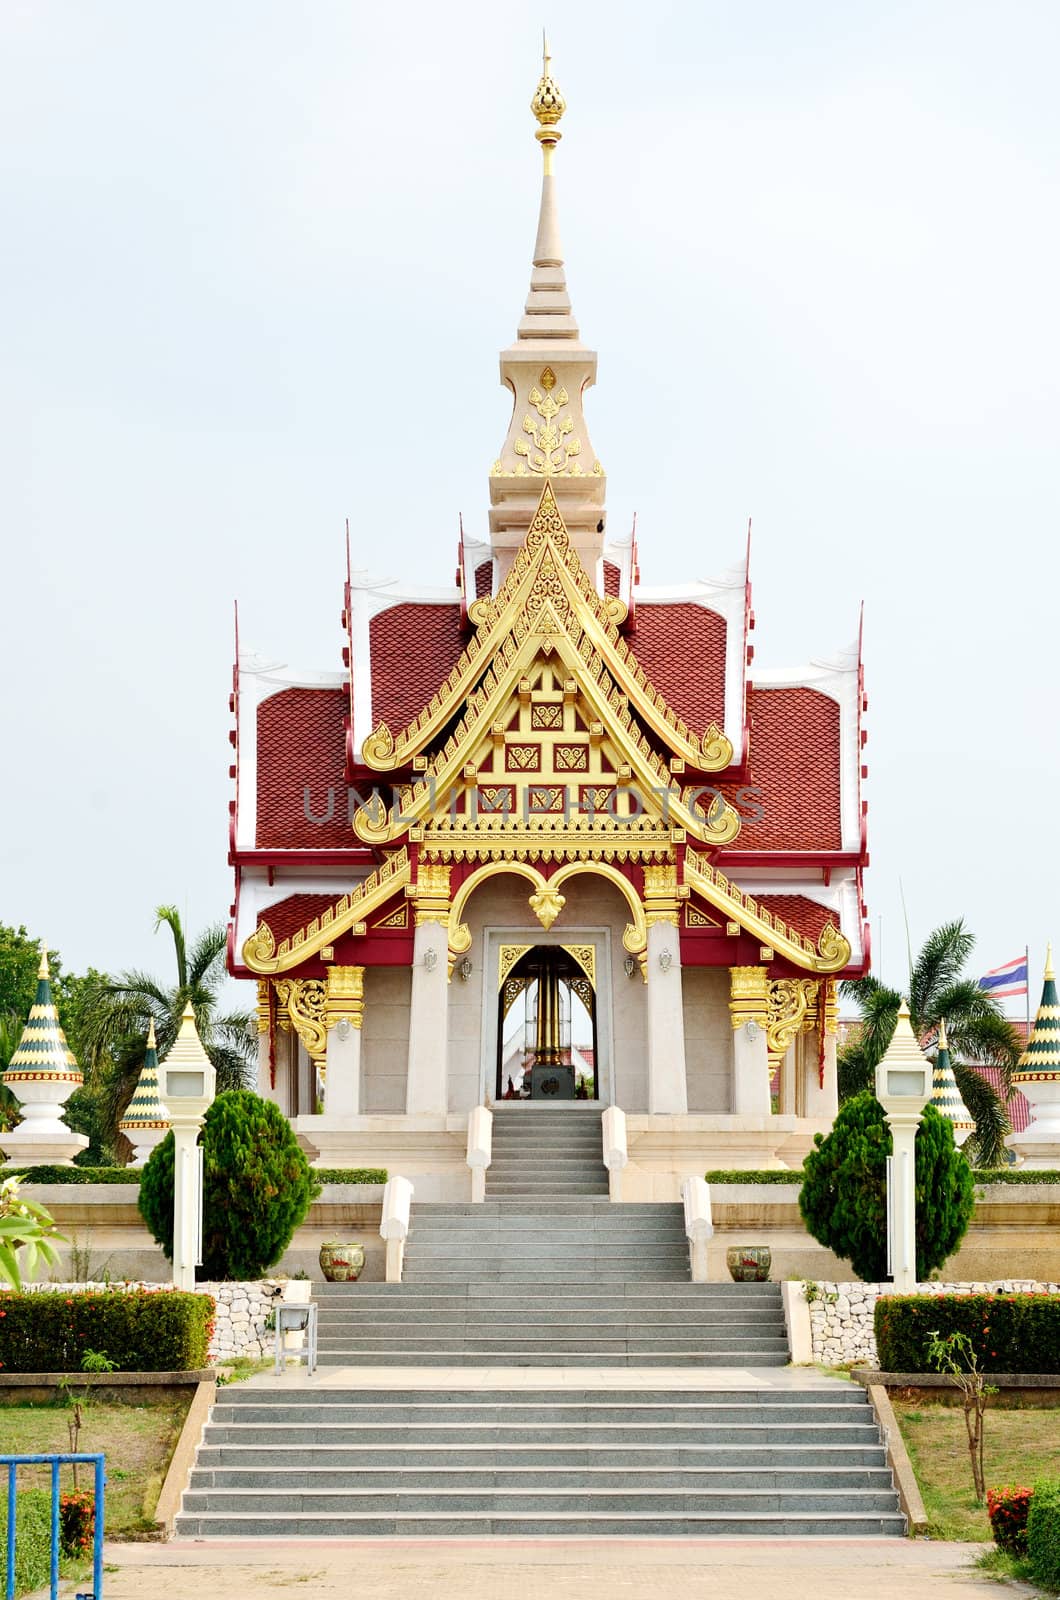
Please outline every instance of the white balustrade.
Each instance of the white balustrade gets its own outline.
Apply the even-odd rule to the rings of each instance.
[[[410,1212],[414,1189],[410,1180],[400,1176],[390,1177],[384,1189],[380,1234],[386,1243],[386,1283],[400,1283],[402,1278],[404,1250],[410,1224]]]
[[[493,1114],[487,1106],[481,1105],[472,1109],[469,1115],[467,1141],[467,1164],[471,1171],[471,1199],[473,1203],[482,1203],[485,1198],[486,1171],[491,1164]]]
[[[692,1281],[697,1282],[708,1282],[707,1257],[707,1245],[714,1232],[709,1187],[703,1178],[690,1176],[683,1179],[681,1191],[684,1209],[685,1232],[689,1242]]]
[[[626,1115],[623,1110],[613,1104],[604,1111],[602,1119],[603,1161],[609,1175],[609,1197],[612,1202],[618,1202],[621,1198],[621,1174],[628,1162]]]

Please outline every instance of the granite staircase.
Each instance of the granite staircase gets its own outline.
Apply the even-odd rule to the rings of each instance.
[[[861,1388],[838,1384],[833,1388],[723,1391],[663,1390],[468,1391],[226,1388],[214,1406],[175,1530],[184,1538],[523,1536],[898,1536],[906,1531],[873,1415]]]
[[[494,1107],[492,1139],[492,1162],[486,1176],[486,1194],[489,1199],[519,1199],[600,1196],[608,1195],[608,1176],[602,1160],[602,1110],[597,1102],[576,1102],[555,1106],[541,1106],[532,1102],[500,1103]]]

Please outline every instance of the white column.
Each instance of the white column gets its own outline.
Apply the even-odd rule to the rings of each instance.
[[[195,1269],[198,1253],[198,1220],[200,1204],[199,1188],[200,1178],[197,1144],[200,1120],[174,1126],[174,1211],[172,1281],[177,1289],[190,1291],[195,1289]]]
[[[804,1106],[805,1116],[833,1122],[838,1110],[837,1051],[837,1035],[826,1031],[824,1039],[823,1059],[823,1073],[819,1064],[816,1050],[807,1052],[808,1059],[806,1064]]]
[[[409,1114],[445,1114],[447,1109],[448,989],[448,929],[440,920],[418,920],[414,937],[408,1059],[406,1109]]]
[[[768,1018],[768,976],[765,967],[732,967],[730,971],[730,1013],[733,1030],[733,1110],[735,1114],[766,1116],[771,1114],[770,1078],[766,1027]]]
[[[892,1277],[894,1292],[901,1294],[914,1293],[917,1286],[915,1224],[915,1142],[920,1116],[890,1113],[887,1119],[891,1127],[893,1152],[890,1173],[890,1194]]]
[[[684,1114],[688,1111],[684,1031],[682,975],[679,930],[675,913],[672,921],[661,913],[649,918],[647,934],[647,1008],[649,1113]]]
[[[357,1116],[361,1108],[361,1036],[364,1008],[364,968],[359,966],[329,967],[327,975],[327,1033],[324,1111],[329,1116]]]

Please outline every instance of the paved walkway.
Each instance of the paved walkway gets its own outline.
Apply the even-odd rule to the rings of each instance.
[[[840,1594],[849,1600],[996,1600],[1005,1592],[979,1575],[971,1564],[983,1546],[894,1539],[727,1541],[607,1540],[513,1541],[387,1540],[246,1543],[232,1542],[108,1545],[105,1600],[145,1600],[146,1596],[192,1596],[197,1600],[254,1600],[283,1591],[313,1599],[368,1594],[375,1600],[406,1600],[423,1595],[431,1600],[543,1600],[633,1600],[678,1592],[684,1600],[820,1600],[821,1594]]]

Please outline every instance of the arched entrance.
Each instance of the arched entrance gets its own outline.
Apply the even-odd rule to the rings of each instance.
[[[532,946],[502,946],[497,1029],[496,1096],[497,1100],[532,1100],[549,1103],[566,1100],[598,1100],[599,1087],[594,948],[546,944]]]

